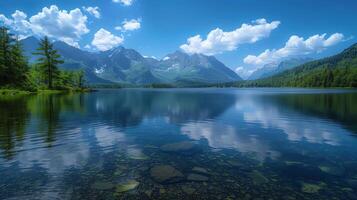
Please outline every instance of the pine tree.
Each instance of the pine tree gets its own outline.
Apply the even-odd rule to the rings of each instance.
[[[41,72],[45,78],[45,82],[46,82],[49,89],[53,89],[53,84],[56,79],[59,75],[58,65],[63,63],[63,60],[60,59],[60,56],[57,51],[53,48],[53,44],[49,41],[48,37],[43,37],[45,38],[41,40],[39,44],[39,48],[36,50],[39,51],[33,54],[38,55],[40,56],[37,61],[38,61],[37,65],[38,65],[41,71]]]
[[[77,81],[77,85],[79,88],[83,88],[85,80],[84,79],[84,71],[85,70],[81,69],[76,73],[77,77],[76,75]]]
[[[11,47],[11,67],[9,70],[11,75],[12,81],[15,85],[21,86],[23,87],[25,82],[27,78],[28,69],[28,63],[26,57],[24,56],[22,46],[20,42],[17,37],[14,44]]]
[[[11,34],[9,34],[8,29],[5,27],[0,27],[0,85],[5,85],[10,83],[11,79],[11,73],[9,73],[9,72],[11,65],[11,45],[13,41]]]

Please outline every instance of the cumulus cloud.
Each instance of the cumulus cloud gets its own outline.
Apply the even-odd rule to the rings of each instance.
[[[258,55],[249,55],[244,58],[244,63],[253,65],[262,66],[269,63],[275,62],[279,62],[287,58],[306,55],[314,53],[318,53],[324,50],[328,47],[332,46],[342,41],[344,37],[344,35],[340,33],[333,33],[330,37],[326,38],[327,34],[323,34],[321,35],[317,34],[310,37],[305,40],[304,38],[295,35],[291,36],[287,42],[286,42],[285,46],[279,49],[274,49],[272,50],[268,49]]]
[[[142,20],[138,19],[134,19],[127,21],[126,19],[123,23],[123,29],[126,30],[130,31],[140,29],[141,26],[140,21]]]
[[[242,66],[238,67],[235,69],[235,71],[241,78],[246,79],[256,70],[250,69],[252,70],[248,70],[246,69]]]
[[[260,40],[269,36],[272,30],[276,29],[279,25],[281,21],[273,21],[269,23],[266,19],[258,19],[249,24],[243,24],[237,29],[230,32],[225,32],[221,29],[217,28],[209,32],[206,39],[202,39],[201,35],[198,35],[188,38],[187,43],[180,46],[182,50],[189,54],[200,53],[208,55],[212,55],[224,52],[225,51],[230,51],[234,50],[241,44],[250,43],[254,43]]]
[[[97,7],[83,7],[83,11],[84,10],[90,14],[94,16],[94,17],[99,19],[101,16],[99,7],[95,6]]]
[[[129,6],[132,5],[133,1],[134,0],[111,0],[116,3],[120,3],[125,6]]]
[[[3,15],[0,15],[0,20],[6,25],[10,27],[12,31],[14,31],[21,36],[35,35],[40,36],[46,36],[60,40],[65,42],[73,46],[79,46],[78,43],[82,35],[87,34],[89,31],[86,24],[87,22],[87,16],[83,15],[83,14],[79,8],[74,9],[69,11],[64,10],[60,10],[56,5],[51,5],[53,6],[43,8],[42,11],[33,16],[28,19],[26,14],[24,12],[16,10],[12,15],[12,20]]]
[[[110,32],[102,28],[96,32],[94,36],[94,38],[91,44],[99,50],[101,51],[105,51],[113,48],[119,45],[124,41],[123,37],[116,36],[114,35]]]
[[[0,22],[1,20],[4,24],[4,25],[12,28],[12,30],[18,33],[19,33],[20,40],[21,39],[30,35],[31,31],[31,25],[28,21],[27,19],[27,15],[24,12],[17,10],[11,15],[12,19],[10,19],[5,16],[1,14],[0,17]]]
[[[125,20],[122,22],[122,26],[118,26],[114,28],[117,30],[126,31],[131,31],[136,30],[141,28],[141,19],[133,19],[129,20]]]

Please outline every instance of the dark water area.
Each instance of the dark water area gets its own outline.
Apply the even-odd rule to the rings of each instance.
[[[64,94],[38,95],[19,97],[0,97],[0,199],[357,199],[357,90],[289,89],[268,89],[137,89],[105,90],[84,94]]]

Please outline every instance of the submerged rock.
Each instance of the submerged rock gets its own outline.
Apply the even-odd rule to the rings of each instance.
[[[102,190],[109,190],[113,188],[114,188],[115,185],[109,182],[94,182],[96,183],[92,184],[91,188],[93,189]]]
[[[184,186],[182,186],[182,191],[187,194],[189,195],[193,194],[196,190],[190,186],[186,185]]]
[[[343,175],[344,171],[344,169],[339,167],[329,166],[325,165],[321,165],[320,164],[319,169],[324,172],[332,175],[339,176]]]
[[[317,184],[303,183],[302,186],[301,191],[302,189],[302,192],[313,194],[314,193],[318,193],[319,191],[320,190],[321,190],[324,185],[324,183]]]
[[[255,185],[259,185],[263,184],[268,183],[269,180],[258,171],[254,170],[251,174],[250,172],[250,175],[249,175]]]
[[[152,190],[146,190],[144,193],[150,198],[151,198],[152,192]]]
[[[166,190],[164,188],[161,188],[160,187],[159,192],[161,195],[166,193]]]
[[[242,166],[242,163],[239,162],[235,160],[228,160],[227,163],[232,166],[234,167],[238,167]]]
[[[205,176],[198,174],[196,174],[192,173],[188,175],[187,180],[192,181],[196,181],[200,182],[207,181],[209,178]]]
[[[117,193],[121,193],[129,191],[135,189],[139,184],[140,183],[135,180],[130,180],[122,184],[117,185],[116,190]]]
[[[189,151],[193,149],[194,149],[195,146],[193,142],[187,141],[183,141],[185,142],[180,142],[167,144],[163,145],[160,149],[163,151],[168,152],[180,152]]]
[[[205,168],[199,167],[195,167],[191,170],[197,173],[204,174],[209,174],[209,173]]]
[[[285,161],[285,164],[288,165],[303,165],[304,163],[297,161]]]
[[[178,181],[182,179],[183,178],[183,174],[179,171],[173,167],[169,165],[160,165],[156,166],[155,165],[152,169],[151,167],[150,173],[151,177],[157,182],[162,183],[170,183]]]
[[[130,159],[137,160],[145,160],[149,158],[148,156],[143,153],[140,149],[136,149],[132,148],[130,149],[128,149],[128,156]]]

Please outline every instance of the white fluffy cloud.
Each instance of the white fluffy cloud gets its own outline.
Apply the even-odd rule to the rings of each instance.
[[[318,35],[314,35],[304,40],[304,38],[295,35],[291,36],[287,42],[286,42],[285,46],[279,49],[274,49],[272,50],[268,49],[258,55],[249,55],[244,58],[244,63],[252,65],[261,66],[270,63],[275,62],[279,62],[287,58],[297,56],[302,56],[314,53],[318,53],[324,50],[328,47],[332,46],[342,41],[344,37],[344,35],[340,33],[336,33],[327,38],[326,39],[326,34]]]
[[[118,26],[114,28],[117,30],[128,31],[131,31],[136,30],[141,28],[141,19],[133,19],[129,20],[125,20],[122,22],[122,26]]]
[[[83,11],[84,10],[90,14],[94,16],[94,17],[99,19],[101,16],[99,7],[95,6],[97,7],[83,7]]]
[[[78,43],[82,35],[86,34],[90,31],[87,27],[87,16],[83,15],[80,9],[77,8],[69,11],[64,10],[60,10],[56,5],[51,5],[53,6],[43,8],[42,11],[33,16],[28,19],[26,14],[24,12],[16,10],[12,15],[12,19],[7,18],[3,15],[0,15],[0,21],[3,21],[5,25],[9,26],[10,28],[21,36],[27,36],[33,34],[39,36],[46,36],[60,40],[74,46],[79,46]]]
[[[120,3],[125,6],[129,6],[132,5],[132,4],[134,0],[111,0],[116,3]]]
[[[208,55],[212,55],[226,51],[231,51],[236,49],[240,44],[249,43],[254,43],[260,40],[269,36],[272,30],[276,29],[280,23],[279,21],[273,21],[270,23],[263,19],[258,19],[249,24],[243,24],[238,28],[230,32],[225,32],[221,29],[217,28],[209,32],[205,40],[199,35],[188,38],[187,43],[180,46],[181,49],[187,53],[191,54],[196,53],[200,53]]]
[[[53,5],[49,7],[51,8],[44,7],[41,12],[35,15],[30,18],[31,27],[33,32],[38,35],[46,35],[50,37],[56,38],[70,44],[74,45],[78,44],[78,42],[82,35],[90,32],[86,25],[87,21],[87,16],[83,15],[81,11],[77,8],[70,11],[63,10],[59,10],[57,6]]]
[[[94,38],[92,42],[92,45],[96,48],[101,51],[105,51],[115,47],[119,45],[124,41],[123,37],[116,36],[114,35],[110,32],[102,28],[100,30],[95,33]]]
[[[27,36],[31,33],[31,25],[28,21],[27,19],[27,15],[24,12],[17,10],[11,15],[12,19],[10,19],[5,16],[1,14],[0,17],[0,22],[1,20],[4,24],[5,25],[12,28],[15,32],[19,33],[20,39]]]
[[[241,78],[246,79],[256,70],[251,69],[249,70],[246,69],[242,66],[238,67],[235,69],[235,71]]]
[[[134,19],[130,20],[125,20],[123,23],[123,29],[129,31],[140,29],[141,26],[140,21],[142,20],[138,19]]]

